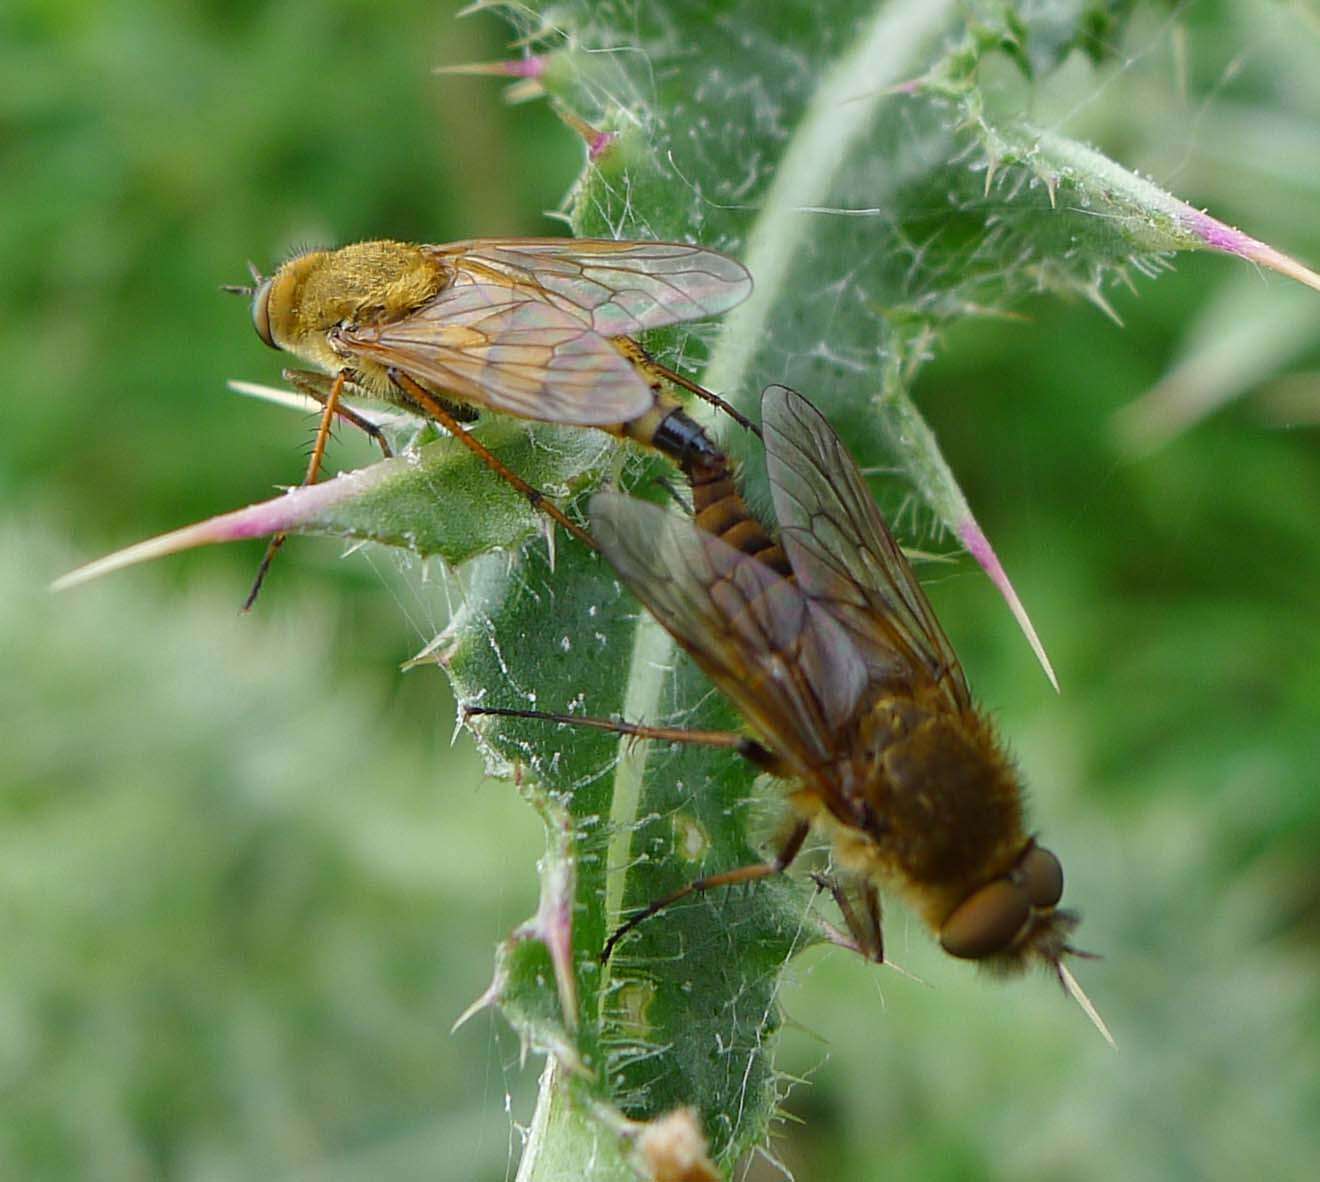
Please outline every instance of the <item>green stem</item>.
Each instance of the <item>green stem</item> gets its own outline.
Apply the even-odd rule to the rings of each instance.
[[[751,297],[726,317],[718,344],[704,376],[708,385],[745,409],[757,392],[741,390],[743,379],[766,336],[771,312],[786,288],[792,261],[809,234],[812,219],[827,200],[838,171],[851,159],[851,145],[866,132],[878,105],[889,100],[888,89],[919,71],[926,64],[928,43],[945,25],[955,6],[950,0],[903,0],[899,3],[881,2],[854,48],[825,72],[776,169],[762,207],[749,233],[744,259],[756,282]]]
[[[955,5],[949,0],[906,0],[879,4],[854,47],[825,74],[791,140],[747,240],[746,261],[756,278],[754,295],[724,321],[705,374],[706,383],[746,409],[758,392],[743,388],[773,311],[788,286],[794,258],[805,243],[812,218],[810,208],[825,201],[836,173],[848,157],[850,144],[866,131],[885,88],[914,74],[925,60],[930,39],[943,27]],[[551,1061],[544,1073],[531,1132],[518,1177],[519,1182],[617,1177],[616,1166],[603,1163],[623,1151],[617,1133],[605,1127],[570,1074]],[[624,740],[614,777],[606,874],[606,918],[614,926],[620,913],[644,789],[649,747]],[[680,655],[671,637],[646,616],[636,631],[624,701],[624,716],[632,721],[654,719],[661,702],[667,672]],[[699,403],[691,411],[709,425],[712,420],[711,408]],[[597,997],[609,997],[607,976]],[[604,1141],[613,1141],[613,1149],[602,1154]]]

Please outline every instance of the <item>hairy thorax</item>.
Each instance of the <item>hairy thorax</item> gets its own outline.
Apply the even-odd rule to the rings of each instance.
[[[332,330],[341,325],[360,327],[391,323],[409,315],[440,293],[452,278],[447,269],[423,247],[389,241],[374,241],[355,244],[331,251],[313,251],[285,264],[277,275],[269,297],[271,331],[276,344],[329,374],[344,368],[345,360],[333,347]],[[394,393],[383,371],[377,373],[359,360],[354,363],[363,387],[388,398]]]
[[[836,788],[851,815],[833,816],[836,847],[847,865],[902,890],[936,928],[976,888],[1008,872],[1027,844],[1017,775],[986,720],[974,711],[955,713],[942,704],[924,703],[912,697],[891,696],[877,700],[863,722],[854,750],[833,769]]]

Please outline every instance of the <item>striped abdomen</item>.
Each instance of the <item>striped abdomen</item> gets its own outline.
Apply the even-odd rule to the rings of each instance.
[[[660,423],[646,442],[673,459],[688,479],[692,492],[695,523],[703,530],[718,537],[729,545],[788,577],[792,574],[784,551],[753,515],[737,489],[728,457],[710,439],[703,429],[681,409],[673,409]]]

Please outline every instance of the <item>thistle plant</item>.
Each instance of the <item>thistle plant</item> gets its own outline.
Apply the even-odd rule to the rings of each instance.
[[[1110,289],[1157,275],[1177,251],[1217,250],[1320,288],[1320,278],[1254,238],[1222,224],[1059,130],[1049,111],[1030,112],[1037,92],[1072,54],[1100,63],[1121,38],[1131,3],[910,0],[711,4],[677,0],[539,0],[495,7],[511,21],[524,56],[480,70],[513,78],[520,96],[551,100],[585,144],[583,171],[567,206],[577,236],[694,241],[742,258],[756,279],[754,295],[722,321],[654,333],[646,346],[749,414],[769,381],[800,388],[827,414],[863,462],[891,470],[881,498],[909,497],[993,580],[1052,681],[1046,650],[910,392],[945,327],[965,318],[1002,315],[1027,294],[1080,296],[1110,314]],[[606,964],[599,953],[622,916],[697,877],[760,860],[773,788],[728,752],[628,740],[539,721],[484,718],[471,724],[492,773],[512,779],[546,824],[541,907],[498,947],[490,988],[476,1004],[496,1006],[547,1063],[520,1179],[608,1179],[645,1167],[650,1122],[690,1108],[705,1140],[687,1176],[724,1171],[764,1140],[785,1086],[774,1070],[778,983],[790,957],[833,932],[807,887],[780,880],[688,901],[632,932]],[[419,660],[443,668],[461,702],[709,729],[736,728],[739,719],[622,587],[600,555],[546,532],[538,514],[462,449],[424,424],[393,418],[386,425],[405,455],[156,540],[92,566],[85,575],[189,545],[288,531],[370,540],[441,560],[459,608]],[[664,467],[592,433],[491,418],[478,428],[487,446],[533,484],[573,505],[604,480],[653,496]],[[765,509],[756,441],[698,407],[692,408],[739,458],[752,505]]]

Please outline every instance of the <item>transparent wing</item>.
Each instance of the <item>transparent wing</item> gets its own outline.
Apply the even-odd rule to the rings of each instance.
[[[742,264],[722,253],[687,244],[667,242],[635,242],[592,239],[528,239],[475,239],[434,248],[456,271],[455,283],[511,282],[521,288],[539,290],[543,299],[584,322],[605,337],[628,335],[685,321],[717,316],[745,300],[753,288],[750,274]]]
[[[865,665],[841,626],[819,605],[809,600],[790,581],[681,517],[631,497],[598,492],[589,505],[594,535],[621,578],[742,713],[767,744],[809,768],[821,764],[835,747],[830,737],[853,724],[867,682]]]
[[[962,668],[908,562],[887,527],[857,465],[825,418],[800,394],[783,386],[771,386],[763,393],[762,414],[768,473],[783,544],[803,592],[826,608],[842,624],[864,658],[872,684],[906,684],[922,679],[940,685],[954,708],[965,709],[972,703]]]
[[[521,417],[575,425],[598,426],[630,421],[650,408],[655,398],[648,384],[607,338],[587,327],[577,318],[532,294],[495,284],[467,284],[447,288],[410,316],[384,325],[341,330],[338,338],[353,354],[387,367],[397,367],[424,384],[464,400]]]

